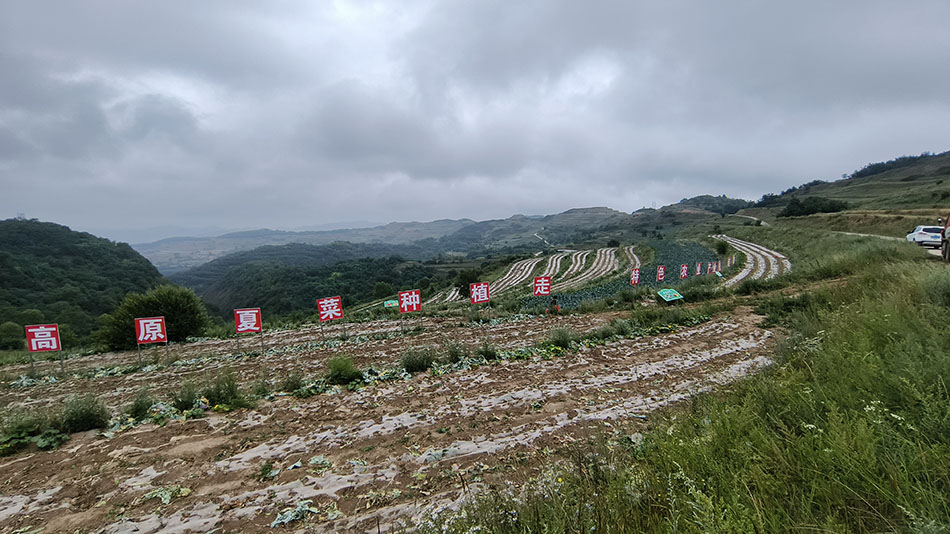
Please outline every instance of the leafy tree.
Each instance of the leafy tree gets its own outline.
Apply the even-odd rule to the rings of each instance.
[[[129,294],[112,314],[105,316],[99,335],[101,340],[112,350],[133,348],[136,344],[134,319],[142,317],[164,316],[169,341],[184,341],[187,337],[200,335],[210,322],[202,301],[189,289],[177,286],[163,285],[151,290],[144,294]]]
[[[385,282],[380,281],[375,283],[374,290],[374,297],[378,299],[386,297],[394,294],[395,290],[392,285]]]
[[[24,330],[22,326],[16,323],[8,321],[0,324],[0,350],[21,350],[24,348],[25,336]]]
[[[466,298],[470,297],[470,284],[475,283],[480,281],[481,271],[477,269],[467,269],[469,270],[464,270],[459,273],[456,284],[461,295]]]
[[[843,201],[821,197],[808,197],[801,199],[795,196],[789,203],[778,215],[778,217],[803,216],[818,213],[829,213],[841,211],[847,209],[848,205]]]

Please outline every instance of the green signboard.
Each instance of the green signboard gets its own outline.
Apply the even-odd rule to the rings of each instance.
[[[675,300],[681,299],[684,297],[675,290],[671,289],[662,289],[656,293],[667,302]]]
[[[396,300],[388,300],[383,303],[385,308],[393,308],[398,307],[398,301]]]

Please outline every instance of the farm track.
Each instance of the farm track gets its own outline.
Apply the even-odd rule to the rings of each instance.
[[[580,286],[590,281],[607,275],[615,271],[619,268],[619,263],[616,257],[617,248],[603,248],[598,250],[594,261],[590,268],[575,277],[570,278],[565,274],[565,279],[557,283],[552,286],[552,291],[561,291]]]
[[[569,252],[561,252],[549,257],[546,265],[540,276],[545,276],[552,277],[560,271],[560,266],[563,258],[569,255]]]
[[[285,396],[262,402],[255,408],[160,426],[145,424],[106,440],[92,432],[76,435],[57,451],[24,453],[0,461],[0,532],[42,526],[45,534],[74,531],[159,533],[188,531],[267,532],[275,512],[309,498],[317,508],[335,504],[346,516],[328,523],[313,515],[311,529],[342,532],[376,532],[377,522],[384,531],[429,509],[447,506],[484,484],[521,480],[549,463],[548,450],[601,430],[634,432],[651,411],[733,380],[767,364],[774,333],[755,326],[761,319],[745,307],[703,324],[661,336],[617,341],[549,360],[505,361],[440,376],[421,374],[410,380],[300,399]],[[539,318],[491,326],[461,325],[454,319],[421,318],[421,334],[393,339],[355,343],[332,349],[307,349],[306,343],[320,338],[319,328],[275,334],[268,341],[295,350],[273,351],[258,357],[180,366],[95,380],[69,379],[59,384],[0,390],[4,405],[40,406],[61,400],[67,394],[94,392],[115,411],[129,402],[139,387],[148,383],[156,397],[165,398],[186,379],[199,378],[227,363],[247,383],[264,372],[276,381],[296,368],[317,373],[333,354],[350,353],[359,365],[395,365],[405,347],[454,339],[476,345],[485,340],[504,347],[528,346],[544,338],[556,326],[587,332],[625,314],[606,314]],[[234,345],[232,341],[210,341],[169,347],[176,358],[221,354]],[[85,356],[68,361],[71,369],[134,362],[135,352]],[[400,330],[399,320],[347,325],[350,338]],[[191,494],[164,505],[142,497],[151,490],[174,485],[190,488]],[[265,460],[282,469],[276,477],[262,482],[258,476]],[[308,461],[321,454],[333,464],[325,470],[312,467]],[[342,332],[341,324],[327,330],[328,336]],[[306,521],[290,526],[301,531]]]
[[[586,260],[589,254],[590,250],[585,250],[571,253],[571,262],[568,268],[560,278],[567,279],[575,275],[582,270],[586,263]]]
[[[635,254],[634,249],[635,248],[632,244],[631,246],[624,247],[624,252],[630,262],[631,269],[639,267],[641,264],[639,257]]]
[[[791,262],[782,254],[750,242],[740,240],[724,235],[715,235],[712,237],[726,242],[746,255],[746,261],[741,271],[735,276],[725,281],[724,287],[731,287],[740,283],[747,278],[758,279],[768,279],[791,271]]]
[[[531,258],[513,263],[507,273],[502,277],[491,285],[490,290],[490,294],[495,295],[500,294],[526,281],[539,263],[544,260],[542,258]]]

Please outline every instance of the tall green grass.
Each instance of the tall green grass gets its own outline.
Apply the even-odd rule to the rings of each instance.
[[[846,284],[824,288],[818,296],[764,300],[760,307],[792,333],[776,353],[776,363],[769,371],[743,380],[726,391],[697,398],[690,405],[669,411],[641,440],[610,440],[601,435],[571,450],[524,491],[488,490],[456,511],[421,523],[420,532],[747,532],[950,532],[950,334],[950,268],[930,262],[910,261],[899,250],[890,257],[880,256],[881,247],[860,246],[848,252],[836,251],[813,269],[803,268],[802,278],[850,276]]]

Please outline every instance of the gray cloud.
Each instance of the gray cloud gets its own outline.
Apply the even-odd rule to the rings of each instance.
[[[103,0],[92,3],[10,3],[0,6],[0,186],[0,217],[20,213],[83,227],[217,226],[230,227],[297,227],[341,220],[426,220],[444,217],[497,218],[516,213],[549,213],[584,205],[608,205],[625,211],[707,192],[752,198],[817,178],[830,179],[875,160],[950,148],[950,34],[941,26],[950,16],[950,4],[936,0],[900,5],[881,1],[765,3],[750,0],[712,4],[697,2],[408,2],[395,7],[362,1],[327,4],[226,2],[132,4]]]

